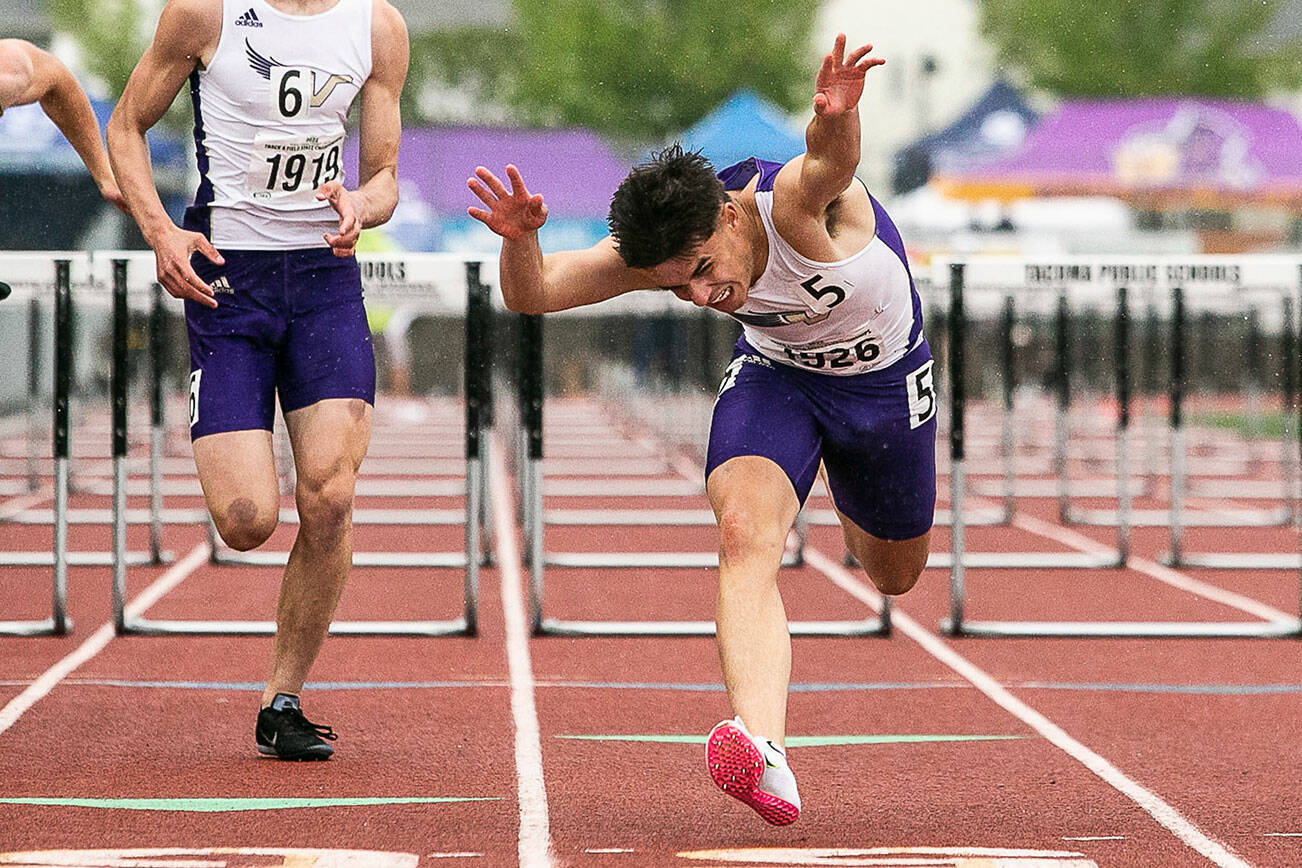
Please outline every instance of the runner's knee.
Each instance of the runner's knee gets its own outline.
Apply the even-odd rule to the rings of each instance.
[[[876,588],[883,594],[890,596],[904,594],[915,585],[926,565],[929,546],[923,545],[889,551],[884,551],[880,542],[874,543],[864,538],[846,533],[846,545],[863,567]]]
[[[351,519],[354,495],[355,477],[351,472],[340,471],[321,478],[299,478],[296,491],[296,497],[302,534],[307,534],[308,541],[330,542],[347,527]]]
[[[225,544],[238,551],[246,551],[255,548],[265,542],[276,528],[279,516],[275,504],[260,508],[252,498],[236,498],[223,511],[213,513],[214,525]]]
[[[914,586],[921,574],[921,567],[915,568],[911,565],[892,564],[886,567],[879,567],[869,572],[869,576],[874,585],[882,594],[891,596],[904,594]]]
[[[748,504],[728,505],[718,515],[720,554],[726,560],[737,561],[753,557],[779,555],[784,550],[787,529],[780,527],[777,522],[759,513]]]

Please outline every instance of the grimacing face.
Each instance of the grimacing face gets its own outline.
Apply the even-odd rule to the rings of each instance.
[[[752,280],[752,257],[749,244],[740,228],[736,206],[726,203],[723,208],[718,228],[711,236],[686,253],[650,269],[658,284],[674,293],[679,298],[702,307],[708,307],[727,313],[735,311],[745,303]]]

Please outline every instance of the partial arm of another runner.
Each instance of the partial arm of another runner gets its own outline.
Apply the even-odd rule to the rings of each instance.
[[[81,157],[105,200],[126,212],[126,204],[113,175],[95,115],[86,95],[73,75],[57,58],[27,42],[15,39],[2,39],[0,43],[0,109],[39,101],[44,112],[59,129]]]
[[[190,264],[190,255],[197,251],[216,264],[224,263],[223,258],[203,234],[186,231],[175,225],[165,211],[154,183],[146,133],[162,117],[193,70],[211,57],[221,33],[221,5],[198,0],[170,0],[162,11],[153,41],[135,67],[108,125],[108,152],[120,186],[146,241],[155,252],[158,281],[173,297],[193,300],[213,308],[217,307],[212,288],[197,276]]]
[[[500,260],[500,281],[505,304],[511,311],[529,314],[552,312],[599,302],[637,289],[650,288],[658,285],[646,270],[628,268],[620,257],[611,238],[606,237],[591,248],[542,254],[537,232],[546,222],[547,208],[541,195],[529,192],[518,169],[509,164],[506,169],[510,190],[487,168],[479,166],[466,185],[488,208],[469,207],[466,213],[485,224],[503,239]]]
[[[361,89],[361,116],[359,142],[359,188],[349,191],[339,181],[329,181],[316,191],[317,198],[328,202],[340,216],[338,233],[323,236],[337,257],[353,256],[361,229],[382,225],[390,219],[398,201],[397,161],[401,136],[400,96],[407,76],[410,49],[407,29],[401,14],[385,0],[375,0],[372,40],[372,73]]]

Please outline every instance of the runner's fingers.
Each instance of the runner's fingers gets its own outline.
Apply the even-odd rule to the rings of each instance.
[[[477,178],[496,196],[501,199],[508,198],[510,194],[502,183],[493,173],[483,166],[478,166],[475,171]]]
[[[477,180],[472,178],[467,181],[468,188],[485,204],[492,208],[500,199],[495,196],[481,183]]]
[[[873,46],[869,43],[854,50],[846,59],[846,65],[857,65],[868,53],[872,51]]]
[[[224,264],[224,259],[220,253],[205,236],[197,233],[195,235],[196,242],[194,248],[200,252],[213,263],[219,265]]]
[[[835,65],[839,66],[843,65],[844,59],[844,51],[846,43],[846,35],[843,33],[838,33],[835,39],[832,54],[832,58]]]
[[[360,233],[360,229],[359,222],[355,213],[349,207],[346,214],[341,215],[339,226],[339,236],[352,236],[354,240]]]
[[[337,181],[328,181],[317,189],[316,198],[320,200],[334,200],[343,189],[341,184]]]
[[[486,224],[489,224],[491,212],[473,207],[468,207],[467,210],[468,215],[477,220]]]
[[[519,198],[529,199],[531,195],[526,187],[521,174],[514,165],[508,164],[505,168],[512,187],[512,195]]]

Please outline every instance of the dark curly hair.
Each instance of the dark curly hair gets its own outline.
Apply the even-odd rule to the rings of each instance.
[[[613,196],[608,218],[610,233],[625,264],[634,268],[652,267],[679,256],[714,233],[721,206],[729,199],[710,162],[697,151],[685,151],[676,143],[653,156],[651,161],[635,167],[619,186]]]

